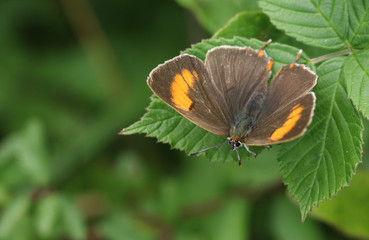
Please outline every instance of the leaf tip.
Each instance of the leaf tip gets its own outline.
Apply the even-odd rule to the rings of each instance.
[[[123,128],[122,130],[118,132],[118,135],[126,135],[126,132],[125,132],[127,128]]]

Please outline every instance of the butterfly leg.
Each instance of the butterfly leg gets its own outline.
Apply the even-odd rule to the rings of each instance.
[[[251,151],[247,145],[243,143],[243,144],[247,151],[255,157],[258,155],[256,153]]]
[[[272,145],[266,145],[265,148],[266,146],[267,150],[270,150],[272,147]]]
[[[241,160],[239,154],[238,149],[236,149],[237,156],[239,165],[239,167],[242,167]]]
[[[214,146],[209,147],[207,148],[194,153],[189,154],[189,156],[193,156],[201,153],[211,149],[214,148],[216,148],[226,143],[228,143],[228,140],[224,142],[216,145]]]

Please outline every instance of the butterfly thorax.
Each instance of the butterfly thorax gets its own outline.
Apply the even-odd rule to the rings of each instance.
[[[240,118],[231,124],[230,129],[229,136],[233,139],[244,142],[243,140],[252,129],[253,127],[254,118],[250,116],[245,116],[244,118]]]
[[[255,123],[264,105],[266,97],[266,92],[264,86],[254,92],[246,104],[234,117],[229,127],[229,135],[232,139],[236,139],[244,143],[247,136],[255,127]]]

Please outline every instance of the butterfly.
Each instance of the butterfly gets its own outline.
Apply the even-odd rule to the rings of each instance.
[[[268,86],[268,82],[273,64],[273,60],[267,56],[263,48],[271,42],[269,41],[264,43],[260,50],[255,50],[250,47],[222,46],[216,47],[208,51],[204,62],[195,56],[184,54],[180,55],[161,64],[151,71],[147,80],[148,85],[159,98],[190,121],[209,132],[222,136],[227,137],[227,141],[189,155],[195,155],[213,148],[218,147],[228,142],[232,150],[236,150],[239,164],[241,167],[241,161],[238,151],[239,147],[244,146],[249,153],[256,155],[248,146],[265,146],[290,141],[304,134],[312,119],[316,98],[314,93],[309,91],[316,85],[317,75],[304,65],[297,64],[301,51],[299,51],[294,62],[281,68],[274,76]]]

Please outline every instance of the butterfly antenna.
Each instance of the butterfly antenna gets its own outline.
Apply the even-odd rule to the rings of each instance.
[[[272,39],[267,40],[265,43],[264,42],[261,48],[261,51],[263,49],[272,42]]]
[[[241,160],[239,154],[238,149],[236,149],[237,156],[239,165],[239,167],[242,167]]]
[[[228,140],[224,142],[211,147],[209,147],[205,149],[198,151],[199,152],[189,154],[189,156],[193,156],[201,153],[211,149],[216,148],[228,142]]]
[[[302,50],[301,48],[298,52],[295,60],[294,63],[297,63],[300,58],[301,53],[302,55]]]
[[[273,41],[270,39],[264,43],[263,44],[260,49],[258,53],[258,56],[261,57],[265,54],[264,49],[267,45],[271,43]]]

